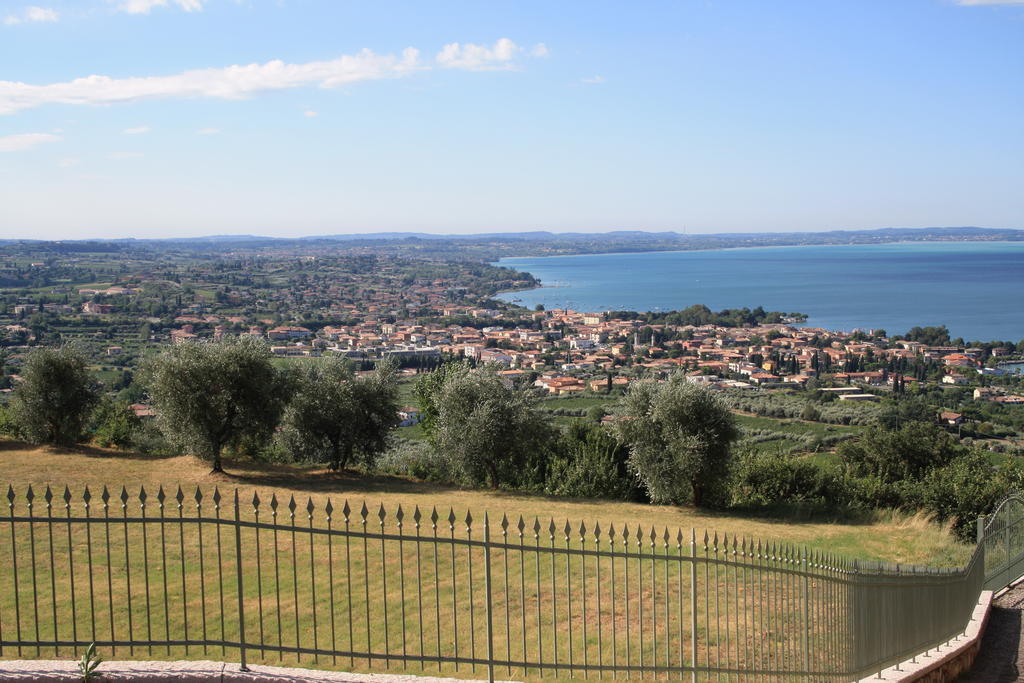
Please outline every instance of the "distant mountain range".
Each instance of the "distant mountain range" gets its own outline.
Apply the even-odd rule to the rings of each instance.
[[[1,239],[0,245],[21,245],[59,251],[106,251],[124,249],[181,249],[198,251],[252,249],[288,249],[307,250],[312,247],[358,247],[365,250],[434,258],[493,260],[504,257],[587,253],[686,250],[765,246],[826,245],[886,243],[908,241],[1024,241],[1024,230],[1005,228],[955,227],[931,227],[927,228],[888,228],[868,230],[838,230],[818,232],[732,233],[702,234],[624,230],[600,233],[534,231],[466,234],[437,234],[418,232],[390,232],[323,235],[293,238],[246,235],[220,235],[180,238],[61,240],[57,241]]]

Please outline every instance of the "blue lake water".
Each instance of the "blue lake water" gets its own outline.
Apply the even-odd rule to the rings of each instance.
[[[542,288],[503,294],[499,297],[532,308],[539,303],[548,308],[570,308],[580,311],[629,310],[647,311],[681,309],[693,304],[704,304],[715,310],[746,307],[808,314],[808,325],[840,330],[883,328],[891,334],[903,333],[913,326],[946,325],[952,336],[973,340],[1024,340],[1024,242],[940,242],[867,245],[790,247],[538,257],[504,258],[498,264],[531,273],[542,280]]]

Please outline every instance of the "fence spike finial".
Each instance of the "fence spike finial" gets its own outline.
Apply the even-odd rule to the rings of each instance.
[[[10,506],[13,506],[16,495],[14,491],[13,486],[9,484],[7,495],[8,500]]]
[[[47,509],[51,507],[53,497],[54,497],[50,486],[47,485],[44,492],[44,499],[47,505]]]
[[[436,506],[432,506],[432,509],[430,517],[432,525],[432,528],[436,530],[437,524],[439,517],[438,512],[437,514]]]
[[[466,526],[467,532],[471,532],[472,528],[473,518],[470,511],[468,509],[466,515],[464,522]]]
[[[549,522],[549,526],[548,528],[550,539],[553,543],[554,540],[556,528],[553,518],[551,518]]]
[[[600,537],[602,531],[599,522],[595,522],[593,529],[593,534],[596,542],[600,543]]]
[[[184,494],[182,489],[180,485],[179,485],[176,492],[175,497],[179,509],[183,507]]]
[[[261,501],[256,491],[254,491],[251,503],[252,503],[254,510],[258,511]]]
[[[585,538],[586,530],[585,523],[581,520],[579,528],[579,533],[581,542],[585,542]]]
[[[69,509],[72,495],[68,486],[69,485],[65,485],[64,493],[62,497],[65,502],[65,507]]]
[[[350,506],[347,498],[346,497],[342,510],[343,517],[345,522],[348,523],[350,519],[350,515],[352,510]]]
[[[419,506],[415,505],[413,516],[414,523],[416,529],[419,529],[422,516]]]
[[[384,526],[386,517],[387,517],[387,513],[382,503],[381,503],[378,510],[377,515],[380,521],[381,528]]]
[[[310,496],[307,501],[306,512],[307,510],[307,516],[310,521],[313,519],[313,515],[315,507]]]
[[[138,496],[140,503],[140,508],[145,508],[145,504],[148,497],[143,484],[143,486],[140,486],[140,491]]]
[[[109,501],[111,496],[108,489],[106,485],[104,485],[101,494],[101,499],[105,508],[108,507]]]
[[[397,528],[401,529],[403,525],[402,523],[405,515],[400,503],[396,512]]]
[[[519,537],[522,539],[526,525],[522,515],[519,515],[519,518],[516,527],[518,531]]]
[[[502,518],[500,522],[500,526],[502,530],[502,535],[506,537],[509,523],[507,516],[504,512]]]
[[[164,507],[164,504],[166,499],[166,495],[164,489],[161,484],[158,489],[157,498],[161,511]]]
[[[328,497],[325,507],[325,512],[328,523],[332,520],[334,508],[333,504],[330,498]]]
[[[214,491],[213,498],[215,510],[220,508],[220,501],[223,499],[219,490],[219,487],[215,486]]]
[[[568,519],[566,519],[563,530],[564,537],[566,541],[569,541],[572,530]]]
[[[272,512],[272,516],[276,517],[279,504],[278,497],[277,499],[276,493],[272,493],[272,496],[270,501],[270,505]]]
[[[450,532],[454,530],[454,525],[456,521],[456,516],[452,507],[450,507],[449,514],[447,518],[449,525]]]
[[[92,499],[92,495],[87,484],[84,489],[82,497],[86,508],[88,508],[91,500]]]
[[[533,527],[535,541],[539,539],[541,529],[541,525],[538,518],[536,516]]]
[[[295,515],[295,511],[297,508],[297,504],[295,500],[294,495],[290,495],[288,506],[291,519],[294,520]]]
[[[195,490],[194,497],[197,507],[201,507],[203,496],[201,488],[198,485]]]
[[[125,486],[123,484],[119,497],[122,503],[122,508],[126,508],[129,497],[128,493]]]

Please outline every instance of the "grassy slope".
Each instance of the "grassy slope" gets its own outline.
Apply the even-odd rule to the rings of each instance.
[[[227,462],[228,475],[210,475],[207,465],[185,456],[157,458],[110,452],[97,449],[56,450],[44,448],[35,449],[16,442],[0,441],[0,450],[6,481],[22,491],[31,483],[40,496],[46,484],[56,485],[55,515],[60,516],[63,507],[59,498],[64,484],[71,485],[78,515],[81,490],[87,483],[96,495],[105,483],[113,489],[111,539],[103,536],[103,524],[92,527],[95,558],[90,560],[81,525],[64,527],[58,523],[49,537],[46,525],[36,525],[34,541],[26,524],[21,524],[15,541],[0,515],[0,547],[17,546],[21,574],[19,627],[24,637],[30,639],[40,623],[43,641],[54,636],[52,624],[57,623],[65,640],[70,625],[76,625],[81,633],[95,632],[98,641],[115,632],[123,637],[128,631],[160,639],[166,633],[180,634],[190,624],[194,638],[205,632],[212,638],[236,638],[234,620],[235,571],[230,531],[224,536],[226,549],[223,559],[212,541],[217,528],[206,527],[206,551],[201,551],[192,525],[178,547],[175,525],[169,524],[167,558],[161,566],[165,528],[151,525],[148,542],[135,525],[130,556],[121,540],[128,535],[115,521],[122,511],[116,497],[122,484],[130,487],[132,515],[136,512],[138,486],[145,486],[152,502],[160,484],[171,494],[179,483],[186,489],[186,515],[194,511],[191,495],[194,485],[204,487],[206,512],[209,517],[213,486],[219,486],[223,495],[236,487],[243,491],[242,500],[249,501],[255,488],[263,501],[264,521],[269,511],[266,503],[272,491],[285,503],[294,494],[298,506],[296,522],[300,529],[306,525],[305,504],[311,498],[318,509],[316,526],[323,526],[322,507],[329,495],[337,510],[345,497],[358,509],[365,498],[371,510],[370,530],[377,530],[376,508],[382,502],[392,514],[399,503],[410,513],[415,505],[428,509],[435,504],[444,518],[449,505],[454,507],[458,518],[456,536],[464,536],[462,521],[467,510],[472,510],[477,535],[481,533],[480,523],[486,510],[496,522],[506,512],[514,522],[520,514],[532,521],[535,514],[556,518],[559,530],[567,518],[577,523],[584,519],[591,530],[593,520],[601,520],[603,529],[612,521],[619,530],[626,521],[632,530],[641,525],[646,533],[648,527],[692,527],[797,544],[841,554],[911,563],[949,563],[963,559],[966,549],[953,543],[947,533],[922,519],[892,516],[871,524],[851,525],[793,520],[763,519],[723,513],[717,514],[684,507],[652,506],[609,501],[573,500],[502,492],[462,490],[398,478],[329,473],[319,470],[243,462]],[[404,547],[389,540],[386,564],[383,559],[384,544],[373,541],[369,555],[361,554],[358,539],[352,542],[352,586],[348,589],[337,572],[333,583],[339,598],[336,606],[330,576],[325,576],[324,556],[331,551],[324,537],[316,537],[316,560],[313,559],[313,542],[301,533],[297,540],[285,530],[279,536],[264,532],[262,551],[253,553],[253,532],[244,531],[246,548],[251,549],[242,560],[246,577],[246,613],[250,639],[256,637],[257,624],[262,641],[273,644],[283,635],[284,644],[301,641],[308,648],[310,638],[319,635],[321,647],[327,643],[344,650],[354,636],[354,648],[359,651],[366,640],[372,640],[374,652],[405,650],[405,638],[408,633],[411,653],[421,651],[417,636],[427,635],[423,652],[445,652],[454,652],[453,635],[459,633],[464,653],[467,641],[472,641],[474,630],[470,605],[475,604],[478,621],[483,613],[480,590],[469,591],[466,573],[466,551],[459,549],[458,569],[448,563],[447,549],[442,546],[441,561],[435,573],[429,546],[420,553],[418,546],[407,541]],[[518,564],[519,555],[512,553],[511,593],[508,587],[508,576],[498,573],[506,582],[497,584],[495,608],[498,616],[496,636],[500,650],[504,639],[513,635],[517,638],[509,647],[513,654],[527,650],[527,658],[533,658],[533,642],[519,646],[518,635],[523,632],[514,622],[525,604],[530,608],[521,618],[531,622],[531,634],[540,628],[546,643],[556,632],[563,662],[570,637],[579,651],[586,650],[595,657],[610,656],[598,648],[592,631],[586,639],[580,634],[582,593],[576,593],[575,627],[570,631],[564,614],[566,595],[565,576],[582,577],[584,569],[575,558],[570,566],[559,561]],[[661,613],[662,649],[675,637],[674,647],[688,647],[681,637],[691,609],[679,585],[674,588],[667,572],[663,584],[633,595],[633,616],[623,609],[621,600],[613,606],[606,601],[604,608],[590,596],[585,600],[592,611],[588,621],[592,629],[599,620],[605,629],[643,619],[637,600],[643,605],[643,613],[651,615],[659,606],[673,604]],[[133,654],[121,648],[103,654],[152,658],[235,658],[237,653],[215,647],[208,652],[196,647],[186,653],[179,647],[165,649],[138,647]],[[697,617],[701,619],[699,652],[702,658],[729,657],[728,636],[723,647],[720,631],[711,632],[710,616]],[[324,658],[312,663],[309,657],[284,656],[282,662],[357,670],[381,670],[381,663],[371,666],[359,660]],[[10,569],[5,560],[0,576],[0,612],[4,620],[5,635],[10,632],[14,605]],[[699,579],[701,595],[723,590],[720,580],[729,582],[729,571],[720,576],[716,568],[712,576]],[[761,644],[784,641],[796,631],[777,625],[774,631],[754,636]],[[747,583],[742,593],[744,603],[763,604],[762,582]],[[29,566],[27,557],[45,557],[46,542],[55,546],[56,572],[50,573],[44,560]],[[794,597],[786,600],[774,618],[783,622],[796,619],[796,613],[786,607],[800,604]],[[337,539],[334,549],[334,568],[339,573],[349,545]],[[48,647],[37,653],[34,648],[26,648],[24,656],[68,656],[68,647],[56,654]],[[96,609],[90,610],[92,583],[86,593],[87,569],[91,569],[96,589]],[[426,627],[414,620],[418,601],[425,600]],[[271,663],[279,660],[272,652],[262,656],[251,650],[250,659]],[[429,619],[436,593],[441,621],[432,626]],[[262,577],[264,600],[258,600],[252,578]],[[276,560],[279,553],[282,564],[281,576],[270,572],[271,560]],[[501,612],[511,608],[513,626],[502,625]],[[113,543],[108,568],[100,544]],[[398,600],[394,585],[404,575],[403,600]],[[149,604],[151,588],[154,607],[152,624],[143,606]],[[516,592],[517,565],[527,592]],[[72,608],[67,599],[77,585],[78,603]],[[457,595],[446,583],[459,573]],[[163,611],[162,591],[168,593],[170,609]],[[125,610],[125,595],[134,596],[134,607]],[[45,506],[38,498],[36,515],[45,516]],[[441,578],[440,594],[432,587],[434,575]],[[482,656],[482,640],[477,637],[475,645],[477,656]],[[0,656],[19,656],[14,648],[7,648]],[[19,497],[18,514],[25,514],[24,498]],[[472,671],[453,672],[446,667],[445,674],[474,675]],[[448,619],[454,618],[456,603],[460,614],[457,626]],[[311,611],[313,604],[319,604],[319,622]],[[231,517],[230,499],[221,514]],[[330,626],[336,615],[339,626],[336,634]],[[655,654],[650,640],[645,647],[649,655]],[[788,584],[781,584],[777,590],[796,590]],[[830,628],[814,636],[827,639]],[[618,647],[620,658],[626,642],[620,639]],[[255,562],[259,558],[264,569],[261,576]],[[171,518],[176,514],[173,501],[168,513]],[[347,624],[354,623],[353,636],[348,633]],[[251,518],[246,504],[242,519]],[[509,572],[509,566],[499,563],[495,566]],[[285,506],[281,523],[288,524]],[[443,520],[440,526],[441,535],[447,534]],[[390,625],[379,617],[390,614]],[[632,563],[634,578],[640,566]],[[128,564],[132,567],[130,576],[123,570]],[[98,504],[92,515],[102,515]],[[796,640],[787,645],[795,652]],[[358,517],[354,515],[353,525],[358,529]],[[150,505],[151,517],[159,513]],[[679,612],[666,623],[665,614],[673,615]],[[141,549],[148,548],[148,561]],[[38,573],[38,591],[33,589]],[[409,614],[399,609],[403,602]],[[419,577],[421,559],[424,573]],[[523,678],[533,679],[534,671]],[[499,552],[498,559],[509,561]],[[733,582],[740,577],[733,571]],[[605,561],[606,573],[611,565]],[[415,532],[407,527],[407,535]],[[534,585],[539,598],[534,597]]]
[[[746,517],[725,512],[710,512],[686,507],[658,506],[603,500],[579,500],[510,492],[466,490],[394,477],[370,476],[245,461],[226,462],[227,475],[210,475],[208,465],[188,456],[170,457],[142,456],[90,448],[61,451],[47,448],[33,448],[17,442],[0,441],[0,456],[4,465],[4,482],[19,488],[32,485],[71,486],[76,493],[85,483],[93,487],[145,486],[150,492],[162,486],[239,488],[249,499],[254,488],[263,498],[276,491],[279,498],[293,495],[304,505],[309,497],[319,506],[330,496],[336,506],[345,498],[352,503],[366,501],[374,510],[379,505],[446,509],[450,506],[463,516],[467,510],[480,517],[485,511],[498,518],[504,513],[516,517],[580,521],[637,525],[671,529],[691,527],[799,544],[848,556],[911,563],[953,564],[964,556],[964,548],[955,544],[944,530],[918,519],[892,518],[869,524],[846,524],[817,521]]]

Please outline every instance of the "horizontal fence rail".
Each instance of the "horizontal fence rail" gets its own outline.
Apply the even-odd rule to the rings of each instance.
[[[126,490],[35,492],[31,487],[19,494],[9,487],[7,516],[0,521],[0,657],[71,657],[93,642],[113,656],[175,658],[216,656],[263,663],[283,662],[351,670],[403,669],[411,672],[520,677],[654,677],[697,680],[851,680],[937,645],[964,630],[985,581],[986,536],[967,567],[947,570],[866,564],[785,544],[693,531],[490,517],[447,511],[324,504],[219,492]]]

